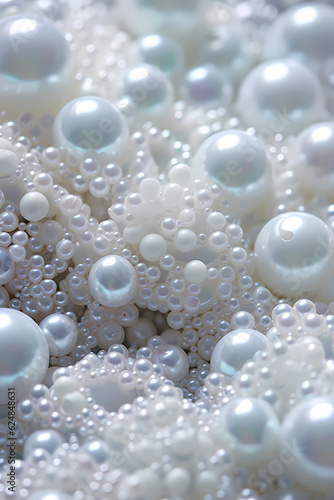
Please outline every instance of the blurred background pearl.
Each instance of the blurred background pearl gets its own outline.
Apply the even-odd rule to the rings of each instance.
[[[334,424],[334,398],[331,396],[328,397],[316,398],[310,401],[306,401],[293,408],[286,416],[282,425],[282,450],[286,450],[287,444],[289,445],[288,452],[294,456],[289,466],[289,470],[294,479],[304,487],[318,493],[332,494],[334,490],[334,436],[333,432]]]
[[[50,315],[43,319],[39,325],[48,343],[50,355],[55,356],[62,356],[71,352],[75,348],[77,337],[77,328],[75,323],[68,317],[62,314],[55,313]]]
[[[223,195],[229,202],[233,208],[245,213],[263,201],[271,191],[272,179],[272,167],[264,146],[257,138],[249,135],[245,131],[235,130],[229,130],[214,134],[203,142],[195,154],[193,161],[193,178],[202,178],[205,171],[211,179],[219,183],[223,190]]]
[[[97,332],[96,337],[97,342],[99,347],[102,349],[108,350],[111,345],[116,344],[122,344],[125,336],[123,327],[120,324],[113,320],[108,320],[100,325]]]
[[[44,17],[24,13],[6,17],[0,21],[0,108],[15,116],[23,110],[38,115],[57,112],[70,93],[72,77],[71,73],[72,65],[69,48],[64,36],[50,20]]]
[[[97,155],[97,159],[108,161],[117,158],[123,151],[129,137],[128,126],[123,116],[116,106],[109,101],[103,98],[94,96],[85,96],[73,100],[64,106],[58,114],[54,124],[54,142],[56,147],[63,147],[67,153],[65,159],[69,166],[79,168],[83,156],[93,157]]]
[[[256,269],[260,280],[276,294],[291,297],[297,297],[304,293],[318,290],[333,269],[333,235],[325,223],[311,213],[289,212],[273,218],[261,230],[256,240],[254,248]]]
[[[80,448],[78,452],[83,452],[88,454],[98,463],[104,463],[108,461],[109,455],[109,448],[107,444],[102,441],[98,439],[92,439],[83,444]]]
[[[19,400],[28,395],[30,389],[44,379],[49,363],[49,355],[48,346],[44,336],[38,325],[28,316],[22,312],[11,309],[0,309],[0,343],[1,347],[0,352],[0,404],[5,404],[8,397],[7,392],[9,387],[14,387],[16,390],[16,398]]]
[[[189,361],[187,356],[183,349],[182,349],[176,345],[170,345],[166,344],[159,347],[156,351],[153,356],[152,362],[160,365],[163,369],[163,373],[166,377],[174,382],[179,382],[188,374],[189,368]]]
[[[228,333],[217,343],[212,352],[211,360],[210,371],[222,374],[228,377],[235,377],[240,371],[243,365],[253,357],[256,352],[267,349],[270,344],[265,335],[255,330],[242,328]]]
[[[306,66],[294,59],[277,59],[279,60],[264,62],[257,66],[245,77],[240,86],[237,101],[237,108],[245,125],[254,127],[261,136],[270,140],[277,134],[287,135],[299,133],[302,129],[325,116],[325,103],[324,94],[320,83],[316,76]]]
[[[90,272],[88,282],[90,291],[94,299],[101,304],[107,307],[119,307],[128,304],[135,297],[137,290],[137,275],[132,265],[123,257],[116,255],[104,256],[96,262]]]
[[[29,435],[24,444],[23,453],[24,459],[27,459],[32,452],[38,449],[42,449],[47,451],[51,454],[60,446],[63,444],[64,440],[63,436],[55,430],[44,429],[42,430],[38,430]]]
[[[30,494],[29,495],[30,500],[70,500],[71,497],[65,493],[61,491],[52,489],[43,489],[34,492]]]
[[[292,168],[297,174],[303,188],[306,190],[307,194],[325,196],[332,202],[334,199],[334,165],[333,161],[334,153],[334,122],[322,122],[311,126],[302,131],[291,145],[288,155]]]
[[[125,335],[126,341],[128,346],[139,348],[145,346],[150,338],[157,334],[157,330],[153,322],[145,318],[139,318],[137,322],[133,325],[126,328],[125,331]]]
[[[221,421],[221,431],[223,435],[232,448],[239,463],[250,468],[256,467],[271,458],[279,445],[279,438],[280,426],[279,421],[271,406],[263,400],[252,398],[244,398],[232,401],[223,409]]]

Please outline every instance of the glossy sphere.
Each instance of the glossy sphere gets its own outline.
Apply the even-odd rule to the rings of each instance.
[[[15,265],[8,251],[4,248],[0,247],[0,285],[3,285],[9,283],[13,277],[15,272]]]
[[[132,265],[124,258],[117,255],[109,255],[101,258],[95,263],[89,275],[89,289],[94,299],[101,304],[107,307],[119,307],[129,303],[135,297],[137,290],[137,275]]]
[[[62,356],[71,352],[75,346],[77,338],[77,328],[75,323],[68,317],[62,314],[55,313],[46,317],[39,325],[48,343],[50,355],[55,356]]]
[[[119,155],[123,149],[128,139],[129,134],[127,124],[123,116],[117,108],[109,100],[94,96],[88,96],[75,99],[64,106],[57,116],[54,126],[54,142],[57,147],[63,147],[68,153],[66,160],[70,166],[79,168],[82,156],[87,155],[91,158],[95,154],[105,159],[113,159]]]
[[[296,139],[292,145],[289,152],[289,157],[292,167],[297,174],[304,188],[309,193],[316,193],[327,197],[332,200],[334,199],[333,189],[334,181],[334,167],[333,163],[334,149],[334,122],[321,122],[306,128]]]
[[[25,194],[22,198],[19,206],[21,214],[26,220],[34,222],[40,221],[45,218],[49,210],[49,204],[48,200],[45,195],[39,192],[35,191],[36,192],[30,192]]]
[[[49,363],[49,353],[47,343],[41,330],[37,324],[25,314],[19,311],[12,309],[0,309],[0,343],[1,347],[0,352],[0,404],[4,404],[7,399],[7,393],[8,387],[15,387],[17,400],[21,399],[28,394],[29,390],[44,379]]]
[[[227,107],[230,102],[232,94],[232,88],[229,82],[227,81],[222,72],[212,65],[207,65],[203,66],[197,67],[188,72],[185,77],[181,89],[182,98],[191,104],[203,107],[218,106],[222,106]]]
[[[282,448],[285,449],[288,442],[290,455],[292,454],[294,459],[289,466],[289,470],[294,478],[303,486],[314,491],[325,493],[332,493],[334,489],[334,437],[333,433],[334,423],[334,397],[323,397],[302,403],[290,411],[284,419],[282,427]]]
[[[68,94],[68,87],[70,79],[71,62],[69,49],[65,38],[51,21],[44,17],[27,14],[19,14],[4,18],[0,23],[0,107],[13,113],[22,112],[22,108],[35,114],[41,113],[54,112]]]
[[[179,382],[188,374],[189,368],[189,363],[188,358],[184,350],[179,347],[175,345],[170,345],[166,344],[159,347],[154,354],[152,362],[162,366],[164,375],[169,379],[175,382]]]
[[[290,212],[278,216],[269,221],[261,230],[256,240],[254,249],[256,254],[255,263],[258,274],[262,282],[277,294],[292,297],[300,296],[304,292],[318,290],[324,282],[326,277],[333,268],[333,235],[325,223],[315,216],[307,213]]]
[[[26,460],[34,450],[40,449],[44,449],[51,454],[64,442],[62,435],[55,430],[39,430],[34,432],[29,436],[25,442],[24,446],[23,455]]]
[[[270,140],[277,134],[287,135],[299,133],[305,127],[317,120],[321,119],[324,113],[324,95],[319,81],[308,68],[296,60],[290,59],[281,59],[260,64],[249,73],[243,81],[239,90],[237,105],[240,114],[246,125],[254,127],[261,136]]]
[[[272,172],[270,163],[263,146],[255,137],[250,136],[245,132],[237,130],[231,130],[217,133],[205,140],[196,153],[193,162],[193,178],[203,178],[203,169],[212,179],[220,184],[224,191],[224,196],[232,203],[237,204],[238,208],[242,210],[246,210],[252,207],[267,195],[271,185]]]
[[[240,371],[243,365],[253,357],[256,352],[264,350],[269,346],[269,342],[263,334],[251,329],[237,329],[225,335],[215,346],[212,353],[210,369],[213,372],[220,373],[228,377],[235,377]]]
[[[239,464],[254,467],[265,462],[270,458],[278,447],[280,425],[276,415],[269,404],[264,401],[253,398],[243,398],[232,401],[224,408],[222,416],[222,426],[221,431],[234,451]]]

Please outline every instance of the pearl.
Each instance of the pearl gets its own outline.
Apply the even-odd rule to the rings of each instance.
[[[64,440],[61,434],[56,431],[52,430],[44,429],[46,430],[39,430],[34,432],[29,436],[25,442],[23,451],[23,455],[26,460],[34,451],[38,449],[42,449],[47,451],[51,454],[60,446],[63,444]]]
[[[119,307],[128,304],[135,296],[137,292],[137,276],[132,264],[122,257],[117,255],[111,255],[100,258],[94,265],[90,272],[88,281],[89,289],[94,299],[101,304],[107,307]]]
[[[333,434],[332,430],[334,425],[334,401],[333,397],[322,397],[301,403],[290,411],[286,416],[282,425],[282,449],[284,450],[288,447],[289,454],[292,455],[289,466],[289,471],[295,480],[305,488],[321,493],[325,493],[332,494],[334,487],[334,447]]]
[[[0,343],[1,347],[0,354],[0,364],[1,368],[0,381],[0,404],[4,404],[7,400],[7,395],[8,387],[14,387],[16,390],[16,398],[19,400],[28,395],[30,389],[36,384],[42,382],[47,371],[49,363],[49,357],[48,346],[44,336],[38,325],[28,316],[22,312],[11,309],[0,309]]]
[[[156,262],[166,254],[167,250],[167,245],[166,241],[162,236],[158,234],[153,233],[147,235],[143,237],[140,243],[139,248],[140,253],[144,259],[150,262]]]
[[[192,260],[185,265],[184,272],[186,278],[189,282],[194,283],[200,284],[200,283],[204,282],[207,276],[207,268],[205,264],[201,261],[199,260]]]
[[[116,344],[122,344],[125,336],[123,327],[120,324],[113,320],[108,320],[100,325],[97,332],[96,337],[97,342],[99,347],[102,349],[108,350],[111,345]]]
[[[242,131],[236,130],[231,130],[214,134],[203,142],[196,153],[193,162],[193,178],[202,178],[204,171],[223,188],[223,196],[235,207],[244,212],[252,208],[264,199],[271,190],[272,176],[272,171],[270,162],[263,145],[255,138]]]
[[[163,372],[166,377],[174,382],[180,382],[187,374],[189,370],[189,364],[188,357],[182,349],[176,345],[170,345],[166,344],[159,347],[156,351],[153,356],[152,362],[161,365],[163,369]]]
[[[230,103],[232,95],[232,88],[230,84],[219,70],[214,65],[207,65],[203,66],[197,67],[188,72],[184,78],[181,88],[181,94],[184,99],[191,104],[203,107],[209,107],[222,106],[227,107]]]
[[[266,463],[277,449],[279,444],[279,439],[280,425],[277,417],[270,405],[262,400],[251,398],[242,398],[230,402],[223,410],[222,414],[220,431],[233,450],[239,463],[252,468],[256,467],[262,463]]]
[[[0,285],[4,285],[10,282],[11,280],[14,276],[15,270],[15,264],[8,251],[4,248],[0,247]]]
[[[45,337],[48,344],[50,355],[55,356],[62,356],[71,352],[75,348],[77,337],[77,329],[75,323],[65,315],[55,313],[46,317],[39,325]]]
[[[0,178],[7,177],[13,174],[17,168],[19,164],[19,160],[17,156],[14,152],[7,149],[1,149],[0,152]],[[3,144],[0,145],[3,146]]]
[[[316,291],[324,283],[327,276],[333,268],[333,235],[325,223],[315,216],[308,213],[291,212],[275,217],[264,226],[257,237],[254,248],[255,252],[255,263],[257,272],[262,282],[277,294],[292,297],[297,297],[306,292]]]
[[[54,113],[58,111],[58,106],[65,102],[69,94],[72,64],[68,45],[63,35],[50,20],[45,17],[23,13],[3,18],[0,23],[0,101],[1,109],[6,109],[15,115],[21,113],[23,109],[27,112],[38,114]]]
[[[242,118],[247,126],[253,126],[265,140],[270,141],[278,134],[287,135],[299,133],[302,129],[324,116],[325,102],[322,88],[318,79],[308,68],[296,60],[292,59],[278,59],[278,60],[261,63],[246,76],[240,87],[237,100],[237,107]]]
[[[82,446],[80,447],[80,451],[86,453],[87,453],[94,458],[94,460],[98,463],[106,463],[109,457],[109,448],[107,444],[97,439],[95,439],[87,442]]]
[[[217,343],[212,352],[210,370],[224,375],[228,377],[235,377],[240,371],[243,365],[253,357],[256,352],[267,349],[270,343],[264,335],[255,330],[245,328],[241,329],[235,330],[227,334]]]
[[[100,97],[92,96],[87,96],[74,99],[63,107],[57,116],[54,125],[54,142],[57,147],[62,147],[67,151],[66,161],[69,166],[79,168],[83,156],[88,155],[91,157],[95,154],[104,160],[113,160],[121,155],[129,137],[128,125],[123,116],[116,106],[109,101]]]
[[[138,348],[142,347],[146,345],[149,339],[157,334],[157,330],[155,326],[152,322],[145,318],[139,318],[137,322],[133,325],[126,328],[125,333],[126,340],[128,345]]]
[[[21,214],[25,219],[29,221],[34,222],[40,221],[45,218],[48,213],[49,209],[49,203],[47,198],[44,194],[37,192],[29,192],[24,195],[21,199],[19,207]]]

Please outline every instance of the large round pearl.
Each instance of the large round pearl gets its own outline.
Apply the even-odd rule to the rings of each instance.
[[[334,20],[334,11],[333,7],[319,3],[314,2],[292,7],[280,15],[272,25],[271,29],[269,30],[263,52],[264,57],[270,59],[282,57],[289,57],[298,58],[309,65],[310,63],[317,68],[333,57],[334,43],[334,34],[333,30]]]
[[[194,68],[185,75],[181,89],[181,94],[184,100],[193,105],[208,108],[218,106],[224,106],[225,108],[229,105],[232,95],[232,88],[229,82],[224,76],[222,72],[212,65],[206,65]]]
[[[334,267],[333,235],[325,223],[315,216],[308,213],[290,212],[278,216],[269,221],[261,230],[255,242],[255,263],[258,275],[263,283],[278,295],[296,297],[305,292],[310,292],[318,290]]]
[[[72,67],[69,48],[63,35],[50,20],[41,16],[37,16],[24,13],[6,17],[0,21],[0,108],[16,115],[23,110],[38,115],[57,112],[59,108],[65,101],[69,94]]]
[[[289,471],[298,483],[310,490],[319,493],[325,493],[332,494],[334,490],[334,400],[333,396],[329,396],[315,399],[301,403],[290,411],[285,418],[282,425],[282,449],[288,449],[291,458],[289,466]]]
[[[8,251],[4,248],[0,247],[0,285],[3,285],[9,283],[14,276],[15,270],[15,264],[12,259]]]
[[[212,352],[210,368],[211,372],[220,373],[228,377],[235,377],[240,371],[243,365],[253,357],[255,353],[267,349],[270,343],[264,335],[256,330],[248,329],[237,329],[227,334],[217,343]]]
[[[50,355],[55,356],[62,356],[71,352],[75,346],[77,338],[77,328],[75,323],[68,317],[62,314],[55,313],[46,317],[39,325],[48,343]]]
[[[132,265],[123,257],[116,255],[104,256],[96,262],[90,272],[88,281],[90,291],[94,299],[101,304],[107,307],[118,307],[126,305],[135,297],[137,290],[137,275]]]
[[[252,70],[243,81],[240,87],[237,102],[239,112],[246,125],[254,127],[261,136],[271,139],[277,134],[287,135],[299,133],[305,127],[317,120],[321,120],[324,115],[325,104],[323,90],[317,77],[305,66],[296,60],[290,59],[282,59],[262,63]]]
[[[193,178],[203,178],[204,171],[223,188],[224,196],[232,206],[240,211],[245,212],[261,202],[270,192],[272,180],[272,168],[264,147],[256,138],[249,135],[245,131],[233,130],[216,133],[205,140],[196,153],[193,162]]]
[[[330,200],[334,199],[333,187],[334,183],[334,166],[333,162],[334,152],[334,122],[321,122],[307,128],[299,135],[291,146],[288,156],[292,166],[298,177],[304,189],[310,194],[316,193],[321,196],[325,196]]]
[[[22,312],[11,309],[0,309],[0,404],[6,404],[8,397],[7,392],[9,388],[15,388],[17,401],[28,395],[30,389],[43,380],[47,371],[49,363],[49,355],[48,346],[44,336],[38,325],[28,316]]]
[[[266,402],[262,400],[253,398],[244,398],[234,400],[227,404],[223,410],[221,421],[221,433],[234,451],[237,460],[240,464],[251,468],[255,467],[271,458],[278,447],[280,426],[278,419],[271,406]]]
[[[98,157],[108,161],[116,158],[121,154],[127,142],[129,135],[128,126],[121,112],[109,101],[103,98],[94,96],[85,96],[73,100],[64,106],[58,114],[55,121],[54,128],[54,140],[55,146],[64,148],[67,153],[65,159],[69,166],[78,168],[84,155],[90,157],[97,155]]]
[[[188,374],[189,368],[189,361],[187,356],[183,349],[175,345],[170,345],[166,344],[161,346],[160,346],[154,354],[153,359],[152,358],[153,363],[159,364],[163,368],[163,372],[166,377],[174,382],[180,382]]]
[[[38,449],[42,449],[45,450],[51,454],[60,446],[63,444],[64,440],[61,434],[54,430],[45,429],[36,431],[29,435],[24,444],[23,455],[26,460],[31,453]]]

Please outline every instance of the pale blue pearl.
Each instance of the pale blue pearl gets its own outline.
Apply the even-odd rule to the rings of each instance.
[[[232,88],[228,81],[224,77],[222,72],[212,65],[204,65],[190,70],[185,76],[181,90],[182,97],[187,101],[193,104],[201,106],[211,106],[218,105],[226,107],[230,101],[232,93]]]
[[[137,275],[132,265],[123,257],[116,255],[104,256],[96,262],[90,272],[88,281],[90,291],[94,299],[101,304],[107,307],[119,307],[130,303],[137,293]]]
[[[77,328],[75,323],[68,317],[62,314],[55,313],[50,315],[43,319],[39,325],[48,343],[50,355],[55,356],[62,356],[70,353],[74,349],[77,338]]]
[[[185,352],[179,347],[175,345],[170,345],[166,344],[159,347],[155,353],[154,353],[152,361],[157,364],[161,365],[163,369],[163,373],[166,377],[174,382],[180,382],[187,374],[189,370],[189,361],[187,356]]]
[[[64,440],[61,434],[53,430],[46,429],[44,430],[39,430],[32,433],[26,440],[24,445],[23,452],[24,459],[27,459],[34,450],[41,449],[45,450],[51,454],[60,446],[63,444]]]
[[[98,439],[93,439],[95,440],[91,440],[87,441],[83,446],[82,445],[79,451],[82,452],[89,454],[97,463],[102,463],[107,462],[107,461],[109,457],[109,448],[107,444],[102,441]]]
[[[169,96],[171,87],[166,76],[155,67],[148,64],[142,64],[142,65],[130,67],[125,73],[123,81],[123,92],[126,97],[128,97],[136,108],[153,109],[162,105],[163,105]]]

